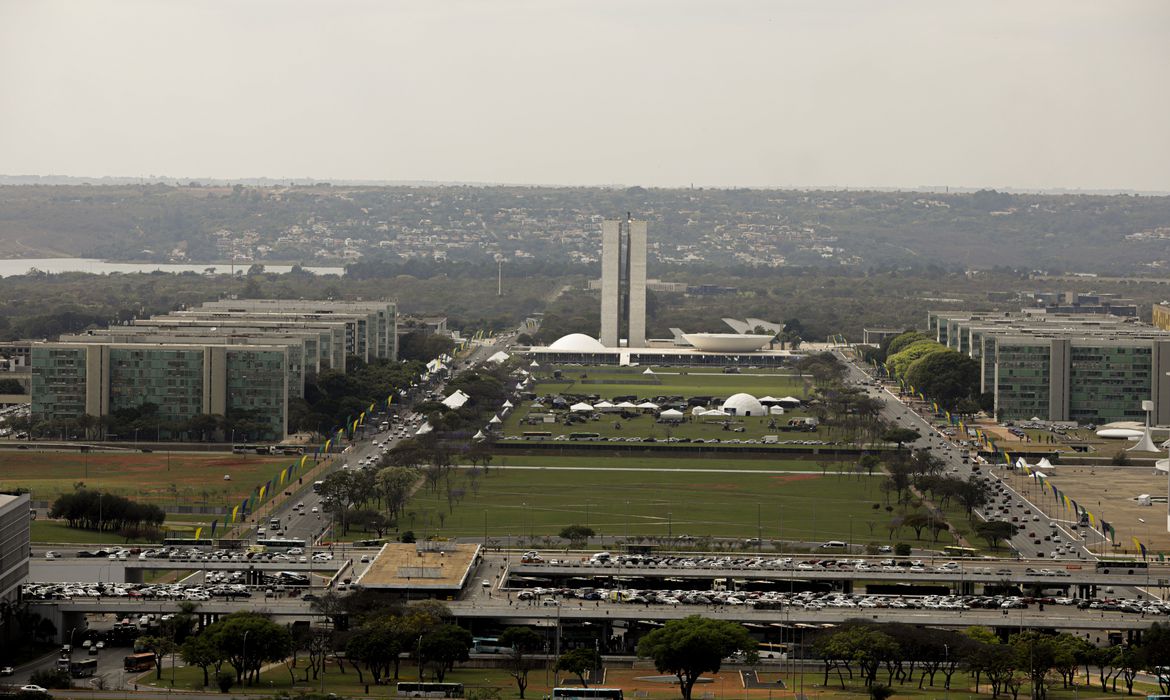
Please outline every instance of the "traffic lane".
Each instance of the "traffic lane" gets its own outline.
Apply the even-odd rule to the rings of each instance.
[[[935,428],[927,418],[910,409],[896,396],[886,386],[881,396],[888,415],[892,415],[897,422],[905,419],[904,426],[919,428],[923,437],[914,443],[915,447],[933,449],[936,445],[947,448],[939,451],[943,458],[948,461],[967,479],[974,473],[972,464],[961,464],[961,454],[955,454],[949,439]],[[1034,539],[1023,539],[1018,536],[1011,541],[1012,546],[1024,556],[1034,556],[1044,551],[1043,546],[1035,545]],[[1093,557],[1083,540],[1070,540],[1070,544],[1075,542],[1074,553],[1078,558]],[[1052,520],[1043,510],[1033,504],[1033,508],[1041,515],[1040,525],[1047,529]],[[1005,482],[1006,486],[1016,499],[1030,503],[1009,484]],[[865,377],[864,373],[854,364],[845,360],[858,376]],[[983,518],[982,512],[977,516]]]

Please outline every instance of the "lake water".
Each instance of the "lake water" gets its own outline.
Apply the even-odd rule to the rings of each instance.
[[[82,272],[97,274],[122,273],[149,273],[157,271],[176,273],[190,271],[202,273],[209,267],[215,268],[216,274],[230,273],[233,269],[231,263],[175,264],[147,263],[123,263],[81,258],[24,258],[0,260],[0,277],[4,277],[27,274],[32,267],[47,273]],[[344,267],[318,267],[304,266],[304,270],[313,274],[324,275],[332,274],[344,275]],[[265,272],[286,273],[292,269],[292,265],[274,265],[264,264]],[[239,263],[234,266],[235,273],[246,272],[252,263]]]

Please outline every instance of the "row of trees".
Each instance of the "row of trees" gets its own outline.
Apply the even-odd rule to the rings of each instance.
[[[53,519],[64,519],[70,528],[121,532],[131,536],[160,528],[165,519],[165,512],[156,505],[139,503],[118,495],[92,491],[83,488],[71,493],[62,494],[54,501],[49,514]]]
[[[962,669],[971,675],[977,693],[985,680],[994,698],[1009,694],[1016,700],[1025,684],[1030,685],[1032,700],[1043,700],[1054,683],[1066,689],[1077,685],[1078,671],[1082,669],[1086,678],[1095,678],[1102,692],[1116,692],[1119,679],[1131,695],[1135,679],[1142,669],[1152,669],[1170,664],[1170,630],[1155,623],[1144,635],[1141,644],[1099,647],[1081,636],[1069,633],[1050,634],[1025,630],[1003,640],[985,627],[971,627],[961,631],[926,628],[898,623],[880,624],[853,620],[813,640],[812,650],[823,662],[823,684],[827,687],[833,674],[844,689],[846,676],[860,679],[866,687],[913,684],[917,673],[917,688],[932,687],[940,680],[945,689],[950,689],[954,674]],[[1170,689],[1170,680],[1163,674],[1157,674],[1163,693]]]
[[[880,347],[867,350],[863,356],[867,360],[884,365],[890,374],[935,401],[946,410],[967,414],[972,414],[984,409],[988,399],[980,393],[980,366],[977,360],[944,346],[920,331],[908,330],[883,342]]]

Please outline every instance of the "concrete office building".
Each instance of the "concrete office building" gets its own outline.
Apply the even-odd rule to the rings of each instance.
[[[1163,303],[1161,304],[1154,304],[1152,310],[1152,324],[1161,330],[1170,331],[1170,303]]]
[[[366,302],[232,299],[149,319],[135,320],[133,324],[63,336],[56,342],[34,343],[30,353],[33,418],[38,421],[63,421],[87,415],[102,417],[149,403],[157,405],[161,422],[178,430],[194,416],[210,414],[265,424],[264,430],[248,439],[279,440],[287,435],[287,401],[304,395],[305,381],[327,367],[344,371],[346,356],[353,355],[366,361],[397,358],[397,312],[395,303],[383,301]]]
[[[262,435],[248,436],[255,439],[280,440],[287,435],[288,367],[288,347],[282,345],[148,344],[93,342],[37,342],[32,349],[32,415],[36,421],[75,419],[87,413],[98,418],[148,403],[156,404],[162,422],[178,425],[200,414],[231,416],[246,412],[267,426]]]
[[[296,398],[303,398],[306,375],[304,339],[277,335],[221,335],[194,333],[173,333],[144,331],[140,326],[122,326],[80,334],[63,335],[58,339],[62,342],[75,343],[93,343],[98,342],[128,344],[170,345],[176,344],[235,345],[252,346],[262,345],[284,346],[287,364],[286,370],[288,378],[289,395]]]
[[[347,348],[351,353],[369,361],[375,358],[397,359],[397,311],[395,303],[386,301],[329,301],[262,299],[231,299],[205,303],[199,309],[203,311],[225,311],[245,317],[261,318],[260,314],[269,314],[291,320],[327,320],[331,317],[354,319],[351,343]]]
[[[623,332],[625,333],[626,347],[641,348],[646,346],[647,222],[632,220],[604,220],[602,226],[601,326],[599,341],[606,347],[616,348],[621,345]]]
[[[27,580],[31,548],[30,539],[30,498],[28,494],[14,495],[0,494],[0,603],[17,601],[20,586]],[[0,626],[4,622],[0,618]]]
[[[132,325],[124,328],[140,328],[146,332],[202,333],[210,334],[227,333],[234,335],[246,335],[303,337],[305,341],[307,378],[324,369],[343,368],[346,351],[346,323],[340,320],[320,321],[260,320],[219,315],[203,318],[194,315],[186,316],[165,315],[131,321]]]
[[[996,418],[1003,420],[1026,420],[1030,418],[1091,424],[1145,420],[1142,400],[1153,400],[1154,410],[1149,417],[1156,424],[1170,423],[1170,333],[1112,315],[1075,314],[1063,316],[1053,314],[932,312],[928,316],[928,328],[938,341],[981,362],[981,390],[994,396]]]

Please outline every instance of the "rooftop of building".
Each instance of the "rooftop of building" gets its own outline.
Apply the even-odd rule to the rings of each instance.
[[[392,543],[385,544],[356,582],[356,586],[369,589],[404,590],[455,591],[464,587],[480,554],[480,545],[465,543],[427,541],[410,544]]]

